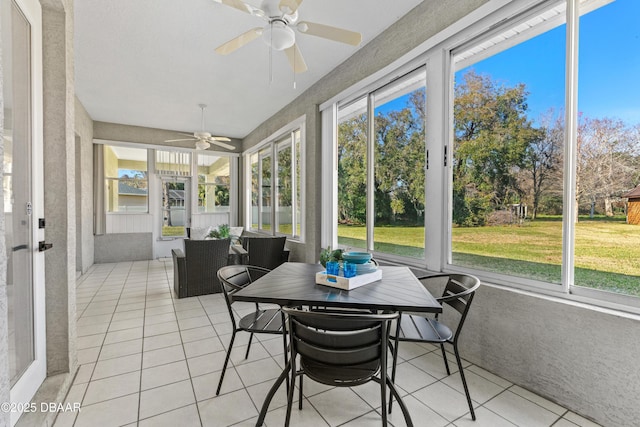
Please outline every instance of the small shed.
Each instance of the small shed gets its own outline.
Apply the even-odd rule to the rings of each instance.
[[[627,208],[627,223],[629,224],[640,225],[640,185],[628,193],[621,196],[628,199]]]

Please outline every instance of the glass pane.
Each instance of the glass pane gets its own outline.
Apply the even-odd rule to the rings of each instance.
[[[366,249],[366,152],[367,142],[367,98],[362,98],[350,104],[338,107],[338,241],[339,245],[354,248]]]
[[[453,160],[451,262],[457,265],[554,283],[561,282],[562,240],[562,163],[564,126],[563,121],[565,44],[564,3],[543,13],[528,16],[491,38],[455,55],[454,142]]]
[[[106,212],[148,212],[148,184],[147,149],[142,149],[116,146],[104,145],[104,159],[106,208]]]
[[[7,19],[2,19],[2,46],[4,117],[3,139],[4,143],[4,171],[3,175],[5,232],[5,243],[7,250],[7,273],[9,370],[10,382],[12,387],[34,360],[34,350],[33,259],[31,204],[31,152],[32,138],[31,127],[32,121],[31,100],[31,62],[30,24],[13,2],[2,1],[2,17]]]
[[[271,156],[266,154],[270,152],[270,150],[265,150],[260,154],[261,160],[260,164],[261,174],[261,181],[260,188],[261,186],[260,221],[261,219],[260,229],[265,230],[271,230]]]
[[[375,220],[374,233],[374,249],[379,252],[424,259],[425,163],[425,107],[426,103],[425,72],[422,70],[374,93],[375,122],[374,153],[375,194],[374,199]]]
[[[162,212],[163,216],[162,233],[162,237],[181,237],[186,235],[186,217],[187,197],[186,186],[184,181],[169,180],[163,179],[161,188],[162,192]]]
[[[204,213],[223,212],[229,212],[229,199],[230,177],[229,158],[225,157],[202,154],[198,154],[198,212]]]
[[[276,197],[277,207],[276,205],[277,231],[284,234],[292,235],[292,226],[293,222],[292,213],[292,156],[291,158],[292,149],[291,138],[289,137],[285,140],[277,145],[277,162],[278,184]]]
[[[579,93],[579,108],[577,190],[578,211],[576,216],[575,265],[575,285],[601,289],[640,297],[640,167],[640,142],[637,135],[640,125],[640,89],[637,84],[638,72],[640,68],[640,29],[637,24],[637,18],[640,14],[640,3],[635,0],[616,0],[580,17]]]
[[[302,159],[301,154],[301,134],[300,130],[294,131],[295,166],[295,190],[294,195],[295,203],[295,221],[296,227],[295,236],[301,236],[302,206],[301,200],[302,176],[302,167],[301,163]]]
[[[256,230],[259,226],[259,201],[260,197],[259,184],[259,170],[258,153],[251,155],[250,159],[251,169],[251,227]]]

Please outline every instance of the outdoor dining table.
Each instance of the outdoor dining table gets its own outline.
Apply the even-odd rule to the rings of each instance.
[[[347,290],[316,284],[315,277],[316,273],[324,270],[321,264],[312,264],[288,262],[283,264],[243,289],[234,294],[234,300],[240,301],[276,304],[282,306],[313,306],[363,309],[382,312],[410,312],[441,313],[443,308],[414,275],[408,267],[394,266],[380,266],[382,273],[382,279],[351,290]],[[262,426],[270,401],[283,381],[276,381],[265,399],[256,426]]]

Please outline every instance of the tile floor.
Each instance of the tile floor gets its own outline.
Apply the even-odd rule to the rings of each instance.
[[[151,261],[96,265],[78,279],[77,296],[78,373],[66,399],[70,403],[81,402],[81,412],[60,413],[54,427],[76,426],[253,426],[265,395],[282,368],[282,344],[279,336],[259,336],[252,345],[249,359],[243,359],[249,334],[238,334],[220,397],[215,392],[230,335],[230,323],[226,306],[220,294],[177,300],[172,291],[172,263],[169,258]],[[397,384],[416,426],[553,426],[562,427],[591,426],[595,424],[470,363],[465,368],[476,408],[477,422],[471,420],[458,374],[446,376],[439,349],[432,346],[403,343],[400,349],[401,362],[398,366]],[[326,387],[306,380],[304,410],[293,409],[292,426],[363,426],[380,425],[378,388],[374,382],[351,389]],[[282,426],[287,402],[283,387],[273,400],[265,422],[269,426]],[[400,409],[396,406],[389,419],[393,426],[405,426]],[[251,309],[250,305],[235,303],[239,314]]]

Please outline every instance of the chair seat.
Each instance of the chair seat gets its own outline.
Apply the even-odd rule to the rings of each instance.
[[[348,365],[343,367],[326,364],[307,359],[301,359],[301,370],[310,378],[317,382],[328,385],[339,386],[356,386],[370,381],[371,377],[377,374],[380,368],[379,360],[374,360],[370,362],[357,365]]]
[[[245,330],[251,332],[276,333],[282,333],[282,321],[280,309],[272,308],[274,309],[261,309],[244,316],[239,322],[239,329]]]
[[[454,335],[450,328],[434,319],[427,318],[416,315],[402,314],[400,321],[400,330],[398,339],[402,341],[417,341],[437,343],[441,343],[450,341]],[[395,327],[391,327],[392,334],[391,338],[396,340],[395,333]]]

